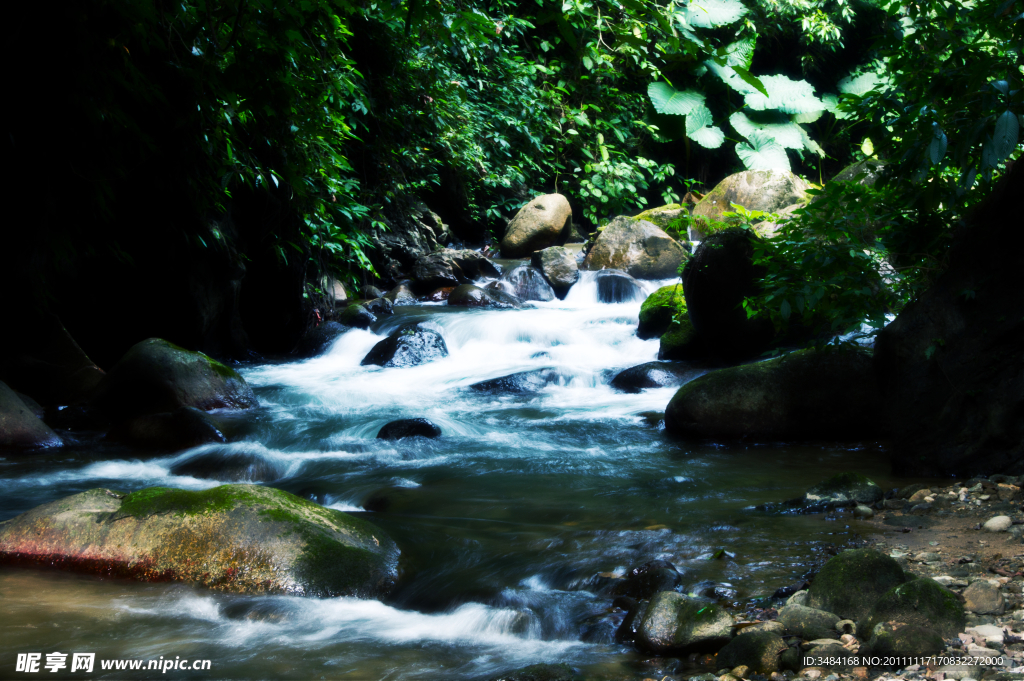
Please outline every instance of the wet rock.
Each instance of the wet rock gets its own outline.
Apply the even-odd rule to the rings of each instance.
[[[666,428],[670,433],[704,437],[737,437],[751,436],[792,439],[827,438],[863,438],[879,433],[878,395],[869,354],[858,350],[816,351],[801,350],[776,359],[713,371],[682,386],[670,402],[666,411]]]
[[[780,669],[780,657],[788,648],[783,639],[776,634],[765,631],[761,631],[735,637],[719,651],[716,660],[716,666],[724,668],[733,668],[741,665],[749,667],[748,671],[761,674],[770,674]]]
[[[639,625],[636,643],[641,649],[658,654],[712,651],[719,649],[731,639],[732,619],[725,610],[704,600],[691,598],[676,592],[659,592],[652,599]]]
[[[457,286],[448,297],[448,305],[453,306],[481,307],[501,309],[514,309],[522,307],[521,302],[517,298],[497,289],[484,289],[468,284]]]
[[[836,624],[840,621],[840,617],[830,612],[800,605],[788,605],[779,612],[778,621],[790,631],[804,639],[810,640],[837,637]]]
[[[152,413],[172,412],[181,407],[193,407],[206,411],[219,408],[244,409],[255,407],[258,403],[250,387],[236,371],[201,353],[189,351],[161,339],[152,338],[134,345],[111,370],[102,388],[101,403],[105,410],[121,419]]]
[[[692,216],[699,225],[699,219],[721,221],[723,213],[734,211],[732,204],[738,204],[749,210],[777,213],[790,205],[806,202],[809,197],[806,193],[810,185],[792,172],[781,170],[769,170],[765,171],[745,171],[726,177],[700,200],[693,209]],[[704,238],[699,229],[689,235],[692,240]]]
[[[178,581],[243,593],[274,593],[319,596],[379,596],[388,592],[396,579],[398,548],[377,526],[273,488],[250,485],[227,485],[199,492],[162,488],[148,488],[125,496],[106,489],[95,489],[46,504],[0,524],[0,563],[45,566],[145,581]]]
[[[533,253],[531,261],[534,267],[538,268],[551,286],[556,296],[560,299],[564,299],[571,287],[578,281],[580,277],[577,262],[571,251],[561,246],[553,246]]]
[[[171,475],[184,476],[228,482],[270,482],[280,479],[285,471],[258,453],[242,451],[227,451],[219,448],[211,451],[201,451],[173,465],[170,469]]]
[[[371,237],[373,241],[372,257],[378,271],[387,279],[400,276],[412,266],[417,259],[435,251],[449,242],[452,236],[449,228],[436,213],[432,212],[424,203],[401,196],[397,201],[392,201],[384,210],[385,214],[376,216],[388,229],[374,230]]]
[[[364,286],[359,290],[363,298],[369,300],[380,298],[382,298],[384,294],[379,288],[369,284]]]
[[[653,560],[631,569],[622,580],[618,580],[612,590],[613,594],[647,601],[660,591],[672,591],[681,583],[681,576],[673,564],[664,560]]]
[[[661,337],[668,329],[677,313],[685,314],[685,303],[682,284],[678,283],[660,288],[646,298],[640,309],[637,336],[643,340]]]
[[[349,329],[337,321],[328,321],[306,331],[293,353],[300,358],[307,358],[317,356],[325,352],[341,334]]]
[[[865,619],[858,626],[859,631],[872,632],[877,624],[891,621],[931,628],[936,631],[944,638],[954,638],[963,631],[966,624],[966,617],[963,606],[957,596],[930,578],[917,578],[892,588],[880,597]]]
[[[652,223],[681,242],[685,249],[689,244],[682,240],[686,238],[687,217],[689,213],[688,205],[675,203],[652,208],[630,218],[635,221],[643,220]]]
[[[482,381],[471,385],[470,388],[477,391],[499,394],[525,394],[539,391],[548,385],[560,381],[560,374],[552,368],[545,368],[536,370],[521,372],[498,378]]]
[[[429,438],[436,438],[441,436],[442,432],[438,426],[424,418],[400,419],[389,423],[382,427],[378,434],[376,439],[395,440],[410,437],[419,436]]]
[[[498,279],[487,283],[483,288],[487,290],[498,290],[510,296],[515,296],[515,287],[510,283],[502,279]]]
[[[842,552],[828,560],[815,578],[809,593],[808,606],[833,613],[844,619],[858,620],[867,615],[883,595],[891,589],[908,581],[897,560],[871,549],[855,549]]]
[[[1005,610],[1005,603],[999,587],[984,579],[978,579],[970,584],[964,591],[962,595],[965,600],[966,610],[981,615],[1001,615]]]
[[[802,651],[797,647],[790,647],[780,655],[780,669],[797,672],[804,668]]]
[[[429,291],[444,287],[452,287],[467,283],[484,276],[493,277],[500,277],[500,271],[492,262],[479,252],[468,250],[446,249],[417,258],[413,267],[413,271],[418,289],[422,291]]]
[[[383,297],[391,301],[393,305],[412,305],[418,303],[417,298],[409,281],[402,281],[384,295]]]
[[[626,369],[615,376],[610,383],[611,387],[626,393],[637,393],[645,389],[663,387],[675,387],[704,374],[708,370],[683,362],[669,362],[658,361],[647,363]]]
[[[206,413],[193,407],[180,407],[176,411],[143,415],[118,424],[108,432],[107,438],[140,448],[175,451],[210,443],[225,442],[226,438],[214,420]]]
[[[546,280],[540,270],[528,265],[520,265],[503,274],[501,280],[508,283],[512,288],[511,294],[521,300],[548,301],[556,299],[554,290]]]
[[[753,263],[753,245],[758,238],[746,229],[732,228],[715,233],[701,242],[691,259],[687,261],[682,275],[688,314],[696,331],[715,353],[727,359],[739,359],[757,356],[771,345],[775,331],[769,320],[749,319],[741,305],[745,298],[757,294],[765,272],[764,267]]]
[[[568,200],[562,194],[549,194],[535,198],[520,209],[509,223],[501,243],[502,256],[506,258],[519,258],[528,256],[532,253],[552,246],[565,244],[569,236],[572,223],[572,212]]]
[[[448,351],[445,341],[439,332],[423,324],[413,324],[402,327],[383,340],[377,343],[363,359],[361,365],[376,365],[384,367],[404,367],[415,366],[447,357]]]
[[[995,533],[1008,531],[1012,525],[1012,519],[1008,516],[1003,515],[999,516],[995,516],[984,523],[983,528],[986,531]]]
[[[621,270],[638,279],[664,279],[677,276],[679,267],[689,255],[682,245],[657,226],[644,220],[635,221],[625,216],[618,216],[602,229],[584,261],[583,268],[596,271],[604,269]]]
[[[813,645],[804,652],[804,655],[813,659],[823,659],[840,660],[840,662],[827,665],[820,665],[832,668],[841,667],[845,666],[845,659],[850,655],[850,651],[837,641],[831,641],[827,642],[815,641]]]
[[[563,664],[536,664],[511,672],[506,673],[492,678],[491,681],[580,681],[581,677],[577,675],[569,665]]]
[[[390,300],[380,297],[367,300],[361,304],[371,313],[379,317],[393,314],[393,306]]]
[[[658,360],[673,360],[690,361],[705,358],[709,353],[705,345],[697,334],[688,316],[684,316],[673,321],[665,333],[660,337]]]
[[[854,517],[858,518],[865,519],[873,517],[875,513],[873,509],[867,506],[859,504],[854,507]]]
[[[452,292],[457,287],[441,287],[432,291],[423,297],[424,302],[441,302],[446,301]]]
[[[875,483],[865,476],[855,473],[847,472],[838,474],[819,483],[806,492],[805,501],[809,506],[826,507],[846,506],[860,504],[873,504],[883,499],[885,495],[883,490]]]
[[[61,447],[63,443],[60,437],[32,412],[6,383],[0,382],[0,448],[23,449]]]
[[[782,636],[786,634],[786,628],[779,622],[775,620],[769,620],[756,623],[756,624],[739,629],[738,635],[747,635],[759,632],[764,632]]]
[[[352,303],[345,308],[339,315],[339,322],[345,326],[363,329],[367,329],[377,320],[377,316],[361,303]]]
[[[626,273],[615,270],[603,270],[595,274],[598,293],[598,301],[605,303],[621,303],[644,299],[643,289],[638,282]]]
[[[799,605],[811,607],[808,605],[809,595],[809,591],[805,589],[796,592],[786,600],[786,606]]]
[[[921,657],[941,654],[946,649],[942,636],[935,630],[923,625],[885,622],[875,626],[862,654],[881,657]]]

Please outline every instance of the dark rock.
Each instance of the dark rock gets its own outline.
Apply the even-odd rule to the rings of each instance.
[[[515,287],[509,282],[503,279],[497,279],[486,284],[483,288],[489,290],[495,290],[500,291],[510,296],[515,296]]]
[[[105,374],[81,349],[56,316],[50,314],[41,316],[31,327],[17,332],[26,334],[21,354],[5,359],[0,367],[0,378],[15,390],[29,395],[43,406],[66,405],[91,398],[97,390]]]
[[[549,368],[520,372],[499,378],[482,381],[471,385],[470,388],[477,391],[499,394],[520,394],[536,392],[550,384],[560,380],[560,375],[556,370]]]
[[[283,469],[259,454],[242,451],[228,451],[218,448],[211,451],[202,451],[173,465],[169,470],[172,475],[183,476],[232,482],[270,482],[280,479],[284,473]]]
[[[639,626],[636,643],[643,650],[659,654],[675,654],[691,652],[708,652],[717,650],[731,639],[732,617],[718,605],[700,599],[690,598],[674,591],[659,592],[652,598]]]
[[[490,681],[579,681],[580,678],[568,664],[537,664],[493,677]]]
[[[850,651],[838,642],[832,643],[828,643],[816,645],[805,652],[805,656],[814,659],[821,659],[823,658],[834,661],[831,664],[821,665],[830,668],[842,668],[847,666],[847,659],[850,655]]]
[[[374,346],[362,361],[360,365],[378,365],[384,367],[403,367],[414,366],[437,360],[448,356],[448,350],[442,335],[437,331],[422,324],[415,324],[402,327]]]
[[[884,498],[884,491],[875,483],[863,475],[848,472],[838,474],[823,481],[808,490],[805,497],[806,503],[810,506],[826,508],[861,504],[870,506]]]
[[[340,313],[339,318],[340,323],[346,326],[363,329],[368,329],[373,323],[377,321],[377,316],[371,312],[362,304],[357,303],[353,303],[349,305]]]
[[[1024,194],[1024,164],[1016,164],[972,215],[949,251],[949,265],[932,286],[911,303],[878,336],[875,348],[875,365],[885,399],[885,416],[893,431],[892,463],[895,474],[920,476],[967,476],[979,473],[1024,474],[1024,346],[1024,296],[1020,295],[1020,274],[1024,269],[1024,246],[1020,224],[1020,199]]]
[[[884,622],[877,625],[872,631],[871,636],[864,647],[862,654],[883,658],[880,662],[884,665],[884,658],[900,657],[906,658],[939,655],[945,650],[945,643],[941,635],[935,630],[929,627],[920,625]]]
[[[607,269],[623,271],[634,277],[642,279],[664,279],[677,276],[679,267],[688,256],[683,246],[664,231],[646,220],[637,220],[624,216],[618,216],[601,229],[584,262],[584,269],[597,271]]]
[[[521,302],[516,298],[496,289],[484,289],[468,284],[463,284],[454,289],[448,297],[448,305],[453,306],[484,307],[502,309],[513,309],[521,307]]]
[[[704,374],[707,370],[687,363],[679,362],[657,362],[650,362],[623,370],[613,378],[610,384],[613,388],[629,393],[636,393],[648,388],[667,387],[679,386]]]
[[[391,440],[396,440],[408,437],[419,436],[429,438],[436,438],[441,436],[442,432],[440,428],[429,420],[423,418],[400,419],[389,423],[382,427],[377,436],[378,439]]]
[[[827,638],[839,638],[835,626],[842,618],[830,612],[800,605],[788,605],[779,611],[778,621],[788,630],[806,640],[813,640]]]
[[[770,321],[762,319],[749,319],[742,305],[743,300],[758,293],[761,279],[765,273],[764,266],[755,266],[753,262],[753,245],[757,237],[745,229],[731,228],[713,234],[701,242],[693,256],[686,264],[682,276],[688,313],[695,329],[709,348],[724,358],[737,359],[756,356],[768,348],[774,336],[774,330]]]
[[[881,177],[885,169],[885,161],[869,158],[848,165],[833,178],[833,182],[838,182],[857,181],[860,185],[873,186],[880,176]]]
[[[717,653],[716,662],[717,667],[731,669],[742,665],[750,668],[750,672],[767,675],[780,670],[780,657],[788,648],[784,640],[776,634],[768,632],[755,632],[741,636],[737,636]]]
[[[306,331],[293,353],[300,358],[307,358],[319,355],[326,351],[341,334],[348,330],[346,326],[334,321],[327,321]]]
[[[118,419],[127,419],[139,415],[174,411],[180,407],[193,407],[206,411],[219,408],[246,409],[257,406],[257,401],[250,387],[236,371],[201,353],[188,351],[161,339],[152,338],[141,342],[132,347],[109,373],[102,387],[101,403],[107,412],[116,415]]]
[[[624,272],[616,270],[600,270],[595,275],[599,301],[605,303],[623,303],[644,299],[644,293],[639,283],[629,275]]]
[[[393,307],[392,303],[389,299],[381,297],[363,301],[362,306],[372,314],[379,317],[393,314]]]
[[[539,270],[529,265],[520,265],[502,274],[501,280],[511,285],[512,289],[510,293],[521,300],[549,301],[555,299],[555,293]]]
[[[680,313],[685,316],[686,308],[681,283],[660,288],[648,296],[640,308],[637,336],[643,340],[661,337],[669,328],[675,316]]]
[[[658,356],[658,360],[676,360],[689,361],[702,359],[711,354],[696,332],[693,325],[687,315],[673,321],[665,333],[661,336]]]
[[[957,596],[930,578],[918,578],[894,587],[881,596],[864,620],[858,624],[858,630],[866,633],[873,632],[876,624],[893,621],[905,624],[927,627],[936,631],[944,638],[956,638],[966,627],[966,616],[963,605]]]
[[[442,302],[447,300],[450,295],[455,289],[457,287],[439,287],[423,297],[424,302]]]
[[[382,298],[384,294],[380,289],[372,285],[364,285],[360,291],[362,298],[368,300]]]
[[[666,408],[666,429],[674,434],[707,437],[739,437],[750,436],[792,439],[825,438],[865,438],[880,434],[879,401],[869,354],[858,350],[825,351],[803,350],[771,360],[713,371],[682,386]]]
[[[520,209],[509,223],[501,243],[501,251],[504,258],[519,258],[528,256],[532,253],[556,245],[560,246],[567,242],[572,224],[572,211],[568,200],[561,194],[549,194],[535,198]]]
[[[119,424],[109,431],[108,438],[141,448],[167,450],[178,450],[216,442],[226,442],[225,437],[212,418],[204,412],[193,407],[180,407],[176,411],[143,415]]]
[[[451,287],[470,282],[483,276],[494,277],[500,276],[500,271],[492,262],[479,252],[468,250],[443,249],[443,250],[423,256],[417,259],[413,268],[413,272],[416,279],[416,286],[423,291],[429,291],[443,287]]]
[[[612,590],[613,595],[625,596],[636,599],[649,600],[660,591],[673,591],[681,582],[681,576],[673,564],[664,560],[653,560],[631,569],[626,575],[624,579],[617,580]]]
[[[30,412],[38,418],[44,419],[47,410],[31,397],[22,393],[15,392],[16,395]]]
[[[846,550],[828,560],[815,578],[808,597],[808,606],[833,613],[843,619],[859,620],[865,617],[887,591],[908,581],[897,560],[871,549]]]
[[[639,635],[639,628],[650,601],[644,600],[638,601],[630,597],[620,596],[613,600],[613,606],[627,611],[615,634],[615,641],[621,643],[633,643]]]
[[[580,276],[576,260],[569,250],[560,246],[553,246],[533,253],[531,261],[534,267],[538,268],[551,286],[556,296],[560,299],[564,299],[572,285],[576,283]]]
[[[417,298],[409,281],[402,281],[389,291],[383,297],[392,302],[393,305],[410,305],[418,303]]]
[[[446,245],[452,237],[448,227],[437,213],[432,212],[426,205],[418,201],[396,201],[384,207],[385,215],[376,217],[387,226],[387,230],[376,230],[373,235],[374,247],[372,257],[380,274],[386,278],[397,278],[412,268],[417,259],[427,255]]]
[[[125,495],[98,488],[46,504],[0,524],[0,564],[38,565],[144,581],[178,581],[243,593],[373,597],[386,594],[396,581],[398,548],[377,526],[273,488],[251,485],[226,485],[199,492],[156,487]]]
[[[780,665],[780,669],[798,672],[804,668],[803,659],[804,656],[799,647],[790,647],[780,655],[779,661]]]
[[[0,448],[13,448],[22,449],[59,447],[63,445],[62,439],[34,414],[6,383],[0,382]]]

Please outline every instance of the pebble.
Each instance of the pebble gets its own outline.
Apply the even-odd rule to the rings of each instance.
[[[874,516],[874,510],[867,506],[863,505],[857,505],[854,510],[854,516],[861,518],[870,518]]]
[[[1002,515],[996,516],[984,523],[984,529],[989,532],[1005,532],[1009,530],[1012,525],[1012,520],[1009,516]]]

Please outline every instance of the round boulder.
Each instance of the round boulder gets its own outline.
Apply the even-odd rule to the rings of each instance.
[[[689,317],[685,315],[672,321],[665,333],[661,335],[658,356],[658,360],[680,360],[684,361],[702,359],[709,354],[700,338],[697,334]]]
[[[936,630],[926,626],[886,622],[877,624],[864,648],[862,654],[886,658],[911,658],[924,657],[942,654],[945,649],[945,643],[942,637]]]
[[[810,196],[805,192],[811,188],[809,184],[793,173],[785,170],[759,170],[755,171],[745,171],[728,176],[702,198],[694,207],[691,215],[695,218],[702,218],[713,221],[723,221],[723,213],[735,211],[731,204],[737,204],[749,210],[776,213],[791,205],[806,202]],[[689,238],[696,239],[705,238],[701,233],[691,233]]]
[[[737,636],[718,652],[716,663],[718,667],[731,669],[740,666],[748,666],[750,672],[768,675],[780,670],[780,657],[788,648],[784,640],[776,634],[766,631],[758,631],[741,636]]]
[[[383,296],[394,305],[413,305],[417,303],[417,298],[409,281],[402,281]]]
[[[808,596],[808,606],[836,614],[843,619],[859,620],[867,615],[886,592],[908,580],[897,560],[871,549],[854,549],[842,552],[828,560],[815,578]]]
[[[531,261],[534,267],[538,268],[551,286],[556,296],[560,299],[564,299],[572,285],[576,283],[580,276],[576,259],[568,249],[560,246],[553,246],[533,253]]]
[[[108,438],[141,448],[164,450],[181,450],[209,443],[226,442],[225,437],[211,417],[204,412],[193,407],[181,407],[175,411],[145,415],[120,423],[108,432]]]
[[[930,578],[917,578],[894,587],[881,596],[863,622],[858,625],[859,631],[872,632],[878,623],[892,621],[931,628],[947,639],[956,638],[966,625],[966,616],[963,604],[957,596]]]
[[[470,284],[463,284],[453,289],[447,299],[448,305],[453,306],[480,307],[503,309],[513,309],[522,307],[521,302],[518,298],[498,289],[481,288]]]
[[[562,194],[550,194],[537,197],[521,208],[509,223],[501,244],[501,252],[504,258],[519,258],[527,256],[534,252],[556,245],[563,245],[568,239],[570,233],[572,212],[568,200]]]
[[[441,436],[442,432],[440,428],[429,420],[422,418],[412,418],[393,421],[384,425],[378,433],[377,439],[392,440],[418,436],[429,438],[436,438]]]
[[[339,320],[341,324],[346,326],[363,329],[368,329],[377,319],[376,315],[369,310],[364,304],[356,303],[351,303],[339,314]]]
[[[471,385],[471,389],[476,391],[495,394],[523,394],[537,392],[552,383],[559,381],[560,375],[554,369],[548,368],[519,372],[498,378],[485,380]]]
[[[584,262],[584,269],[595,270],[609,269],[625,271],[631,276],[641,279],[664,279],[677,276],[679,268],[688,255],[682,245],[657,226],[645,220],[636,220],[620,215],[601,230]]]
[[[837,637],[836,625],[841,618],[830,612],[800,605],[788,605],[779,611],[778,621],[788,630],[806,640],[812,640]]]
[[[671,387],[678,386],[703,374],[705,370],[683,362],[671,362],[657,361],[650,362],[626,369],[615,376],[610,383],[611,387],[626,393],[637,393],[645,389],[663,387]]]
[[[691,598],[674,591],[665,591],[657,594],[651,599],[638,628],[636,644],[642,649],[656,654],[675,654],[693,652],[711,652],[719,649],[731,639],[732,619],[726,611],[715,604],[699,599]]]
[[[319,355],[326,351],[341,334],[348,330],[343,324],[335,321],[329,321],[320,324],[313,328],[306,331],[293,353],[300,358],[307,358]]]
[[[0,382],[0,448],[48,448],[59,447],[63,445],[61,438],[40,419],[33,412],[6,383]]]
[[[642,339],[651,339],[661,337],[668,329],[677,313],[681,312],[685,314],[686,308],[682,284],[678,283],[657,289],[646,298],[640,309],[637,336]]]
[[[361,365],[376,365],[384,367],[410,367],[441,359],[448,356],[448,350],[443,337],[439,332],[422,324],[412,324],[401,328],[388,337],[377,343],[363,359]]]
[[[554,290],[544,277],[540,270],[528,265],[520,265],[502,274],[501,280],[508,283],[511,287],[510,293],[521,300],[548,301],[555,299]]]
[[[632,277],[624,272],[617,270],[600,270],[595,275],[599,302],[607,303],[624,303],[644,299],[644,293],[640,284]]]

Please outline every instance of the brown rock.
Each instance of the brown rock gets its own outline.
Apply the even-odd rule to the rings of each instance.
[[[691,216],[704,219],[720,221],[724,212],[735,211],[731,204],[738,204],[747,209],[779,214],[786,208],[792,205],[806,202],[809,197],[806,192],[811,186],[792,172],[780,170],[768,171],[745,171],[726,177],[695,206]],[[696,239],[703,238],[702,234],[691,234],[690,237]]]
[[[583,269],[594,270],[611,269],[624,271],[635,278],[644,279],[664,279],[676,276],[680,266],[688,256],[682,245],[661,229],[650,222],[619,216],[602,229],[583,263]]]
[[[562,194],[550,194],[535,198],[522,208],[510,222],[504,236],[501,246],[502,255],[507,258],[519,258],[554,245],[562,245],[567,241],[571,227],[571,208],[567,199]]]

